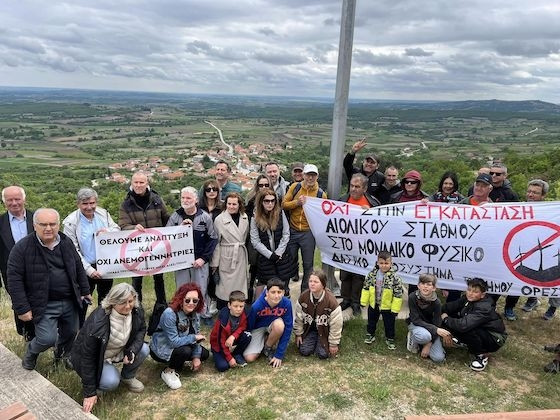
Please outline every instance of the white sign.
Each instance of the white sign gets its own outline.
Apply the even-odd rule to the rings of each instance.
[[[192,267],[194,260],[194,250],[191,224],[171,227],[145,228],[144,232],[137,230],[106,232],[96,236],[97,271],[101,273],[103,278],[117,278],[150,275],[178,270]]]
[[[416,202],[381,206],[365,210],[360,207],[343,202],[308,197],[303,207],[324,263],[349,271],[365,275],[374,268],[379,251],[385,250],[391,253],[394,266],[407,284],[416,284],[420,273],[434,274],[438,279],[438,287],[444,289],[465,290],[467,278],[480,277],[487,281],[490,293],[525,296],[560,297],[560,202],[544,202],[489,204],[482,206],[456,205]]]

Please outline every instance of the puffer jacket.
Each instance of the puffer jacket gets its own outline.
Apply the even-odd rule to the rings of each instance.
[[[118,224],[122,230],[132,230],[139,224],[146,228],[166,226],[169,217],[166,206],[160,196],[153,190],[149,190],[147,194],[150,194],[148,207],[145,210],[138,204],[132,194],[132,191],[129,191],[119,210],[119,217]]]
[[[402,280],[393,268],[383,275],[382,291],[381,295],[380,310],[389,310],[394,313],[398,313],[402,307],[403,285]],[[367,307],[368,303],[374,309],[376,305],[376,292],[375,287],[376,279],[379,268],[377,267],[366,276],[361,294],[360,304]]]

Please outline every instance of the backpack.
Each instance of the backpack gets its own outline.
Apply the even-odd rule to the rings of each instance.
[[[293,192],[293,196],[295,199],[295,197],[302,187],[301,182],[300,181],[295,187]],[[323,191],[319,186],[317,193],[317,198],[322,198],[323,196]]]
[[[156,331],[161,331],[161,328],[158,328],[161,316],[164,311],[168,308],[168,304],[156,302],[154,305],[153,310],[151,314],[148,322],[147,333],[148,336],[152,336]],[[176,325],[178,325],[179,321],[177,312],[175,313],[176,317]]]

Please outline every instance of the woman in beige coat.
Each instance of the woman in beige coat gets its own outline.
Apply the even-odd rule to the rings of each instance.
[[[219,272],[219,279],[216,285],[217,308],[219,309],[226,306],[229,300],[229,296],[232,291],[238,290],[247,295],[248,272],[248,256],[245,244],[249,228],[249,220],[244,210],[243,200],[238,193],[232,192],[227,195],[225,201],[225,210],[214,220],[214,227],[218,235],[218,242],[210,265],[213,273]]]

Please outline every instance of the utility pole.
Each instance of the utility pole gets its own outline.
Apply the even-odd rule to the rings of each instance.
[[[343,0],[341,19],[341,24],[335,98],[333,113],[332,136],[330,151],[330,160],[328,178],[328,196],[333,199],[338,199],[341,191],[343,168],[342,164],[344,152],[347,121],[349,90],[351,67],[356,0]],[[326,272],[328,277],[328,287],[332,290],[338,292],[339,288],[334,275],[334,268],[323,263],[323,268]]]

